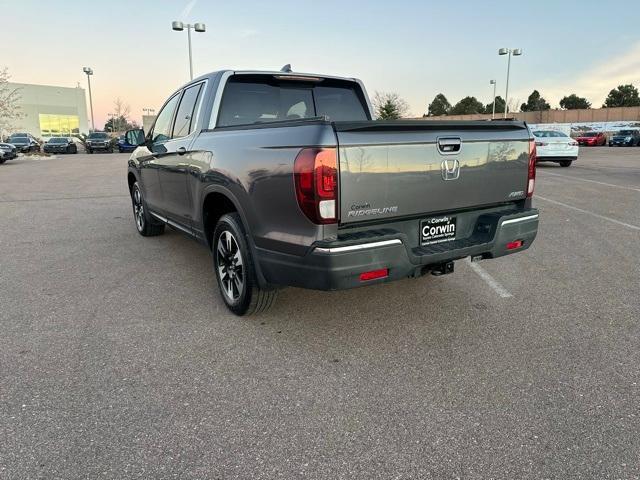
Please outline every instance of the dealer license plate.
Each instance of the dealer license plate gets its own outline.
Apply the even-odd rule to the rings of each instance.
[[[420,231],[421,245],[426,245],[454,240],[456,235],[456,217],[448,216],[441,216],[421,220],[420,225]]]

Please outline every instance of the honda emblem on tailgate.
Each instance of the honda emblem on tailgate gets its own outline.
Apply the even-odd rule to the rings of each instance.
[[[458,159],[444,159],[441,163],[441,173],[443,180],[447,181],[450,180],[454,180],[458,179],[460,172],[460,165]]]

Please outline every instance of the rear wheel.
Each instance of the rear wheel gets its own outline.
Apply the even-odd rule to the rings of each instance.
[[[222,215],[216,226],[212,241],[212,250],[215,272],[222,298],[230,311],[239,316],[249,315],[265,311],[271,307],[275,301],[277,294],[277,290],[262,290],[258,283],[251,252],[246,239],[246,234],[239,215],[235,213]]]
[[[561,167],[569,167],[572,163],[572,161],[566,160],[565,161],[561,161],[559,162]]]
[[[140,188],[138,182],[135,182],[132,188],[131,192],[134,220],[139,233],[144,236],[156,236],[162,234],[165,228],[165,224],[154,220],[150,214]]]

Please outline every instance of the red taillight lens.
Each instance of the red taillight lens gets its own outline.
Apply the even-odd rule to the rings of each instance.
[[[515,240],[517,241],[509,242],[506,246],[507,250],[511,250],[516,249],[522,247],[523,243],[523,241],[521,240]]]
[[[317,224],[328,224],[337,222],[337,157],[335,148],[308,148],[300,151],[294,163],[294,172],[296,196],[301,209],[310,220]]]
[[[385,269],[381,269],[367,272],[360,274],[360,281],[365,281],[377,279],[382,278],[384,278],[388,276],[388,268],[383,268]]]
[[[527,197],[532,197],[534,190],[535,186],[536,166],[536,144],[535,140],[531,139],[529,143],[529,161],[528,170],[527,193]]]

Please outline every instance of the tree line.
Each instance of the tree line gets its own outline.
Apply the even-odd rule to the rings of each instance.
[[[427,112],[424,116],[462,115],[467,114],[491,114],[493,110],[493,102],[485,105],[474,96],[466,96],[454,105],[449,102],[443,93],[439,93],[428,106]],[[618,86],[610,91],[601,108],[640,106],[640,96],[637,88],[630,84]],[[538,90],[534,90],[529,96],[526,103],[520,105],[520,112],[550,110],[550,105]],[[562,98],[559,103],[560,107],[567,110],[578,109],[591,109],[591,103],[585,98],[573,93]],[[495,113],[501,113],[505,112],[505,100],[498,95],[495,99]]]

